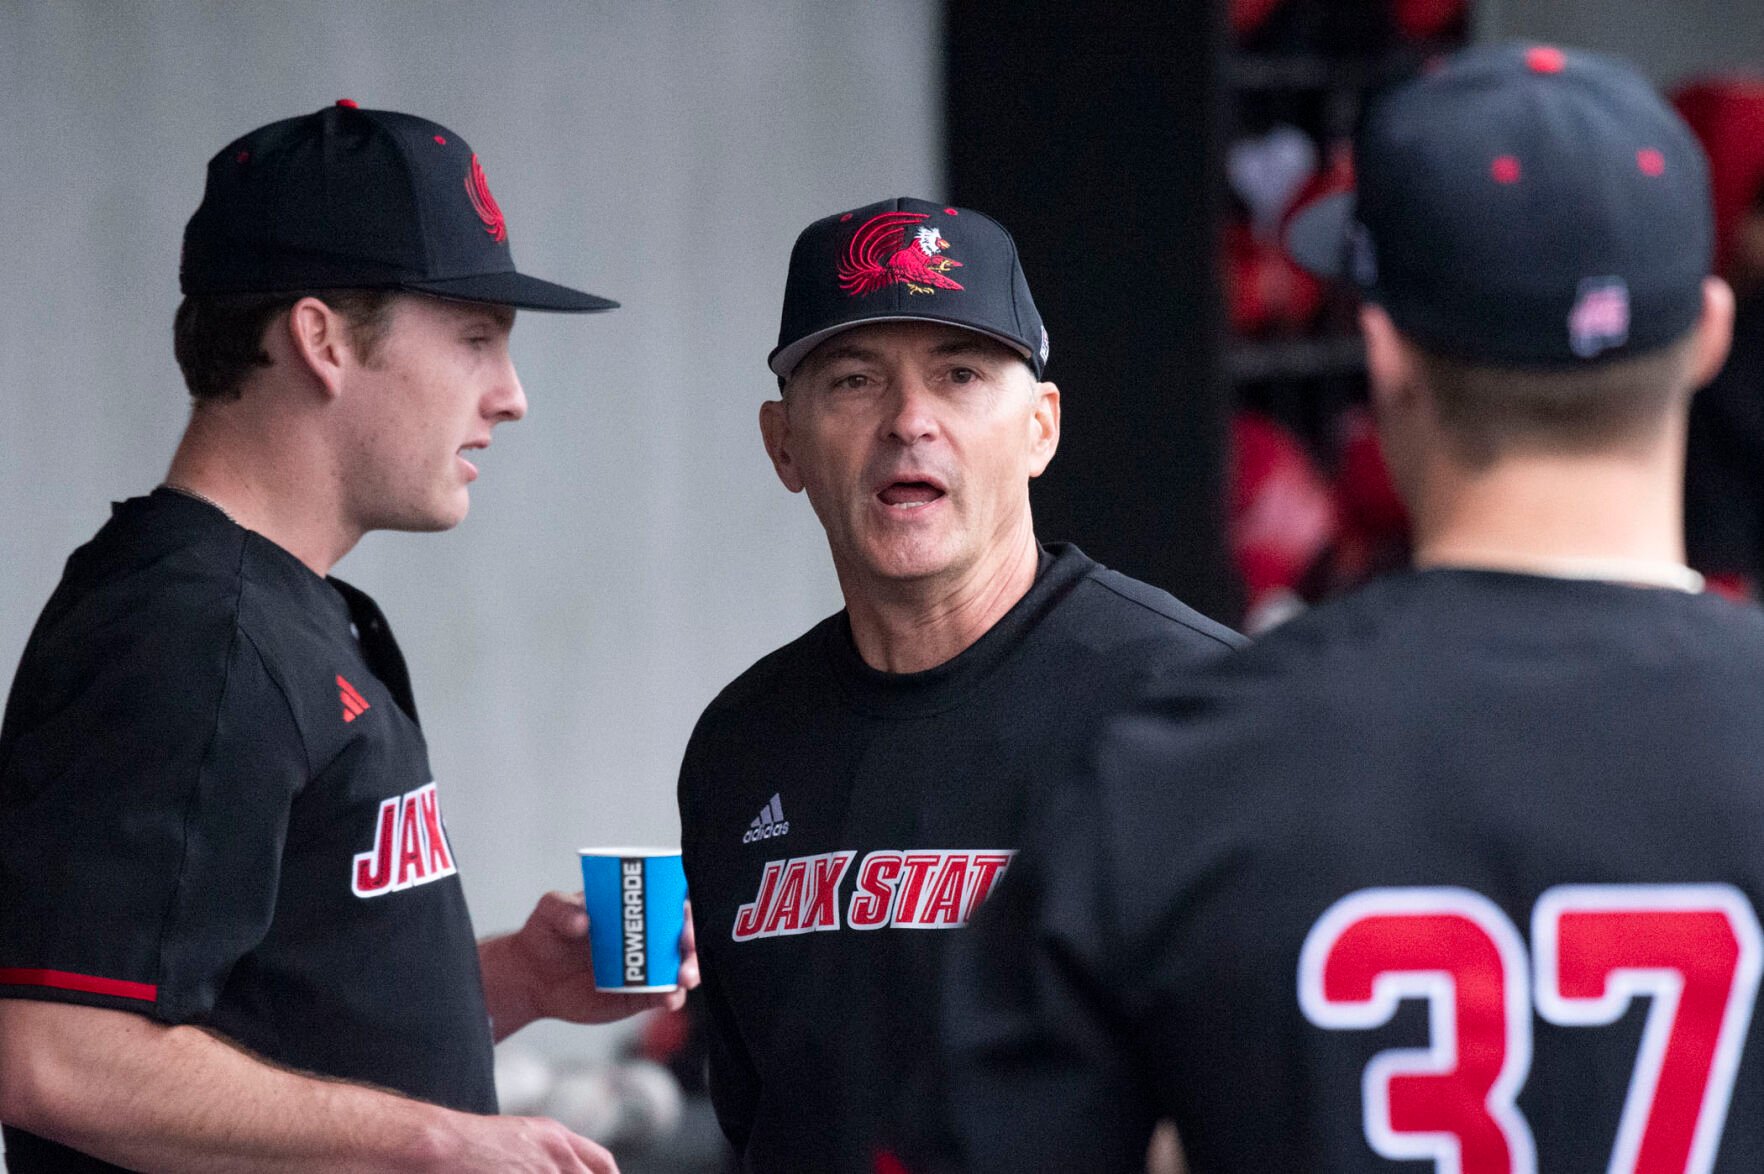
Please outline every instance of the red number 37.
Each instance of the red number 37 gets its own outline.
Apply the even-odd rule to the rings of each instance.
[[[1642,1038],[1611,1152],[1609,1174],[1703,1174],[1714,1162],[1764,963],[1764,937],[1750,902],[1727,885],[1568,885],[1546,890],[1533,909],[1530,963],[1517,927],[1491,900],[1459,887],[1363,889],[1336,902],[1311,928],[1301,952],[1297,995],[1306,1018],[1323,1029],[1368,1029],[1388,1023],[1403,998],[1425,999],[1430,1019],[1429,1047],[1381,1051],[1363,1071],[1363,1126],[1372,1149],[1391,1160],[1433,1159],[1438,1174],[1534,1174],[1537,1155],[1529,1126],[1515,1102],[1530,1066],[1532,1009],[1553,1024],[1591,1027],[1615,1022],[1638,996],[1651,999]]]

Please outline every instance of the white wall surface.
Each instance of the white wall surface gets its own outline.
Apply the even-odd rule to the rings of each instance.
[[[103,523],[110,501],[145,492],[162,478],[187,408],[169,344],[181,228],[199,200],[207,158],[246,129],[352,97],[365,106],[409,110],[452,127],[484,161],[522,269],[619,299],[626,308],[589,318],[522,314],[513,347],[532,407],[527,421],[498,429],[465,524],[447,535],[370,535],[336,572],[379,598],[410,660],[434,769],[480,933],[517,924],[544,888],[577,888],[574,848],[590,842],[678,842],[673,786],[680,753],[700,708],[739,670],[839,606],[825,544],[806,503],[777,484],[758,440],[757,405],[776,391],[762,360],[774,341],[787,253],[797,231],[816,216],[893,194],[941,195],[941,46],[937,0],[646,0],[161,2],[0,0],[0,659],[8,676],[67,553]],[[557,1055],[594,1054],[609,1036],[578,1028],[535,1028],[519,1037]]]

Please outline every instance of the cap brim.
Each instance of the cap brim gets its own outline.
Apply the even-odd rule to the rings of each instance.
[[[1357,206],[1356,192],[1344,191],[1321,198],[1303,208],[1289,221],[1284,240],[1286,252],[1301,267],[1320,278],[1338,280],[1349,277],[1350,249],[1350,234]]]
[[[503,305],[526,310],[554,312],[590,312],[618,308],[618,302],[516,272],[500,272],[460,278],[402,283],[405,288],[449,299]]]
[[[922,321],[957,327],[998,341],[1020,356],[1035,370],[1035,359],[1020,341],[975,326],[970,323],[928,314],[897,314],[864,317],[824,328],[773,350],[767,360],[769,368],[778,376],[787,378],[803,360],[826,339],[849,330],[876,323],[910,321]]]

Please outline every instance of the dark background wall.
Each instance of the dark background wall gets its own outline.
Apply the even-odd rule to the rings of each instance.
[[[1064,427],[1060,453],[1033,491],[1038,531],[1044,540],[1071,539],[1107,565],[1166,588],[1206,613],[1231,620],[1237,607],[1223,542],[1223,492],[1229,396],[1220,353],[1224,333],[1214,263],[1221,180],[1223,17],[1218,0],[1193,0],[1144,6],[1086,0],[1060,5],[949,0],[946,18],[946,140],[949,186],[955,202],[992,214],[1012,231],[1052,340],[1048,376],[1062,388]]]
[[[1754,0],[1671,0],[1641,4],[1633,0],[1480,0],[1473,6],[1475,32],[1479,40],[1518,38],[1548,40],[1606,50],[1628,57],[1662,86],[1670,86],[1692,75],[1731,72],[1764,72],[1764,4]]]

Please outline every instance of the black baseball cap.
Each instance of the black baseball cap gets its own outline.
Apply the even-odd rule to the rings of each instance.
[[[1539,45],[1507,44],[1467,50],[1374,100],[1354,137],[1357,191],[1329,197],[1295,215],[1287,236],[1288,251],[1314,274],[1351,279],[1407,335],[1431,351],[1496,365],[1549,368],[1637,355],[1674,341],[1698,320],[1714,244],[1707,160],[1691,132],[1644,78],[1615,56]]]
[[[1000,224],[981,213],[924,200],[898,197],[826,217],[804,228],[792,249],[785,289],[778,346],[768,356],[769,368],[786,378],[809,352],[831,335],[866,323],[888,321],[932,321],[965,328],[991,337],[1019,352],[1040,379],[1049,351],[1048,336],[1030,294],[1013,239]]]
[[[319,288],[386,288],[543,311],[580,312],[615,308],[616,302],[516,272],[506,225],[477,156],[463,139],[445,127],[408,114],[359,108],[347,99],[317,112],[263,126],[226,146],[209,162],[204,199],[186,226],[179,284],[185,294],[269,293]]]

